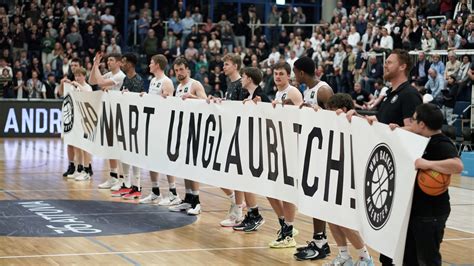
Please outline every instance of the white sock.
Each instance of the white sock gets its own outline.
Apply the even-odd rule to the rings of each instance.
[[[347,259],[350,257],[349,250],[348,252],[348,247],[346,246],[338,246],[339,252],[339,254],[342,258]]]
[[[159,187],[159,182],[157,181],[151,181],[152,188],[153,187]]]
[[[293,222],[290,222],[285,220],[285,224],[288,226],[292,226],[293,224]]]
[[[185,189],[185,193],[188,194],[192,194],[192,189]]]
[[[192,194],[196,196],[199,195],[199,190],[195,191],[192,191]]]
[[[126,187],[130,188],[131,186],[131,181],[129,176],[127,175],[121,178],[119,176],[119,182],[122,182]]]
[[[367,260],[370,259],[370,256],[368,251],[365,245],[363,248],[357,250],[360,258],[367,259]]]
[[[140,191],[141,189],[141,181],[140,183],[141,179],[140,176],[135,176],[134,179],[135,186],[137,186]]]
[[[176,185],[173,181],[173,183],[169,183],[169,189],[176,189]]]
[[[236,204],[235,194],[233,191],[231,195],[228,195],[228,197],[231,202],[231,204],[235,204],[234,205]]]

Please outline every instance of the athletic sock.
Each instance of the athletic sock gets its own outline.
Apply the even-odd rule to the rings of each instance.
[[[199,190],[195,191],[193,189],[192,194],[195,196],[199,196]]]
[[[285,220],[283,216],[282,217],[278,217],[278,220],[281,227],[283,227],[284,223],[285,225]]]
[[[174,181],[173,183],[169,183],[169,187],[171,191],[171,189],[176,189],[176,184]]]
[[[322,248],[327,242],[327,238],[324,232],[313,233],[313,238],[316,244],[319,248]]]
[[[254,206],[256,207],[250,207],[250,210],[249,208],[248,212],[253,214],[254,216],[258,216],[259,214],[259,212],[258,205]]]
[[[192,189],[185,189],[185,193],[188,194],[192,195]]]
[[[176,188],[170,188],[169,190],[173,195],[177,196],[177,193]]]
[[[158,187],[152,187],[152,191],[156,196],[160,196],[160,188]]]
[[[229,195],[228,196],[228,197],[231,202],[231,204],[235,205],[236,204],[235,193],[233,192]]]
[[[88,174],[92,173],[91,172],[91,168],[89,164],[89,167],[84,167],[84,171]]]
[[[117,170],[117,168],[111,168],[110,171],[110,176],[113,178],[117,179],[118,175]]]
[[[157,181],[151,181],[152,188],[153,187],[159,187],[159,182]]]
[[[338,246],[339,251],[339,255],[343,258],[346,259],[350,258],[350,253],[349,255],[348,247],[346,246]]]
[[[366,259],[370,259],[370,256],[368,251],[365,245],[363,248],[357,250],[359,255],[359,257]]]

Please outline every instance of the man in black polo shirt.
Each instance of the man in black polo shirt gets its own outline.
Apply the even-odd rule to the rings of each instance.
[[[394,49],[384,64],[384,79],[392,84],[392,88],[388,90],[387,95],[382,102],[376,116],[370,116],[366,117],[370,124],[375,121],[387,124],[396,124],[402,127],[410,127],[413,114],[415,113],[416,107],[422,103],[422,97],[414,87],[409,84],[408,76],[412,66],[411,60],[407,51],[400,49]],[[392,259],[380,253],[380,262],[384,265],[393,265]],[[356,112],[352,110],[346,114],[349,121]]]
[[[365,117],[371,122],[376,121],[387,124],[397,124],[402,127],[409,126],[411,122],[411,118],[417,106],[422,104],[422,97],[418,92],[408,81],[408,74],[411,67],[411,61],[407,51],[400,49],[394,49],[386,61],[384,67],[384,79],[392,84],[392,88],[387,91],[387,95],[382,102],[376,116]],[[347,113],[348,120],[351,121],[351,117],[356,113],[354,109]]]
[[[376,117],[378,121],[386,124],[395,123],[402,127],[411,125],[410,119],[415,111],[416,107],[422,103],[422,97],[418,92],[408,81],[408,74],[411,67],[411,61],[407,51],[396,49],[392,53],[387,59],[384,66],[384,79],[392,83],[392,89],[388,91],[386,97],[381,104]]]

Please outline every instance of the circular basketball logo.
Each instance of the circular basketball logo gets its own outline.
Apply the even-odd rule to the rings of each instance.
[[[63,127],[64,133],[67,133],[71,131],[73,127],[74,119],[74,109],[72,97],[69,95],[67,95],[64,100],[63,103],[63,109],[62,107],[63,113]]]
[[[382,143],[375,147],[370,156],[366,167],[364,191],[366,212],[369,223],[373,229],[378,230],[384,227],[389,218],[391,211],[393,202],[395,186],[395,178],[396,174],[394,157],[389,147],[386,144]]]

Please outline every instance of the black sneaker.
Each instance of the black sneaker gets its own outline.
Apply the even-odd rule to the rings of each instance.
[[[330,249],[328,244],[326,243],[324,244],[322,248],[319,248],[314,240],[311,241],[307,243],[309,244],[305,247],[299,248],[297,248],[297,253],[294,254],[294,258],[299,261],[306,260],[314,260],[326,258],[330,253]]]
[[[70,163],[66,172],[63,173],[63,177],[67,177],[69,175],[75,174],[74,173],[76,169],[75,165],[73,164],[75,163]]]
[[[313,240],[311,241],[319,240],[326,240],[326,242],[323,246],[323,247],[325,250],[327,255],[331,254],[330,253],[330,249],[328,244],[327,243],[327,236],[323,233],[313,234]],[[299,251],[303,250],[307,248],[307,246],[300,246],[302,247],[297,247],[297,249],[295,250]],[[311,242],[309,241],[307,241],[307,245],[308,244]]]
[[[248,222],[246,226],[243,230],[245,232],[249,232],[256,231],[259,227],[265,223],[265,221],[261,215],[260,214],[256,215],[250,213],[250,217]]]
[[[243,221],[238,225],[231,227],[234,229],[232,230],[239,231],[244,231],[244,230],[247,226],[247,225],[250,221],[251,217],[250,219],[250,215],[248,212],[245,216]]]

